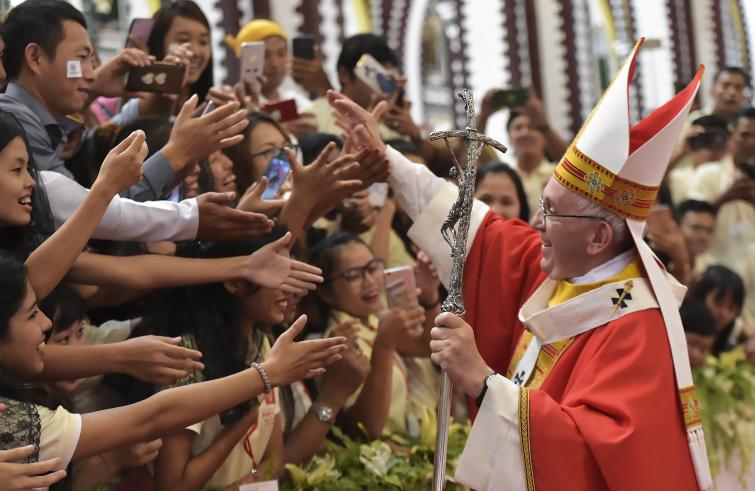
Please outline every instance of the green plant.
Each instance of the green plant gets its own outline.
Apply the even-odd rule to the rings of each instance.
[[[739,348],[718,356],[718,358],[709,355],[704,366],[693,372],[695,384],[701,407],[701,414],[711,469],[714,476],[720,472],[722,464],[728,461],[734,455],[738,456],[740,463],[739,476],[742,481],[746,470],[750,467],[755,434],[755,374],[755,369],[746,359],[744,352]]]
[[[435,416],[429,409],[423,419],[420,434],[416,439],[406,435],[392,434],[366,443],[350,438],[337,428],[333,428],[334,435],[342,441],[341,445],[328,441],[325,454],[316,456],[304,466],[286,465],[290,479],[282,484],[281,490],[314,491],[346,491],[399,490],[416,491],[428,489],[432,481],[435,433]],[[470,424],[452,423],[449,431],[447,475],[452,476],[471,428]],[[446,489],[450,491],[460,491],[468,489],[455,482],[449,482]]]

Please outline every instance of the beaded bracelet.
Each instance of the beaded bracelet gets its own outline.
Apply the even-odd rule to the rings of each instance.
[[[265,388],[263,393],[268,394],[272,391],[272,386],[269,379],[267,374],[264,368],[261,364],[256,362],[252,362],[249,368],[255,368],[259,373],[262,378]]]

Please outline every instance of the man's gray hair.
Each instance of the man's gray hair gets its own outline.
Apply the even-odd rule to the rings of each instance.
[[[575,193],[575,204],[579,214],[603,217],[612,229],[614,235],[613,244],[620,253],[627,249],[632,242],[627,224],[624,218],[602,207],[593,201],[585,197]]]

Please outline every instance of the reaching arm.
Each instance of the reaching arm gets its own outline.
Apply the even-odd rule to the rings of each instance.
[[[180,489],[188,491],[202,489],[220,467],[236,445],[257,419],[257,410],[253,409],[229,426],[225,426],[221,432],[209,446],[196,456],[192,456],[192,446],[196,433],[186,429],[180,429],[163,436],[165,444],[155,463],[155,490],[164,490]]]
[[[106,211],[92,233],[92,238],[108,240],[130,240],[144,242],[151,242],[165,240],[177,241],[194,239],[197,235],[199,219],[198,199],[189,199],[176,203],[165,201],[156,201],[141,203],[128,199],[115,196],[108,205]],[[40,175],[48,197],[55,227],[59,228],[72,216],[74,212],[85,199],[90,191],[62,175],[54,172],[42,171]]]
[[[141,173],[141,164],[147,151],[144,132],[139,131],[133,133],[109,153],[93,186],[81,205],[66,223],[30,255],[26,262],[29,273],[29,280],[38,298],[46,297],[64,277],[91,236],[112,198],[119,190],[138,179]]]
[[[117,257],[84,252],[80,254],[68,276],[70,280],[79,283],[116,287],[120,286],[141,290],[219,282],[240,277],[239,268],[243,266],[242,258],[196,259],[148,254],[136,256]]]
[[[332,426],[332,422],[322,422],[310,411],[292,431],[287,435],[285,442],[284,463],[292,463],[297,465],[309,461],[322,446]],[[323,391],[316,400],[314,404],[321,404],[331,408],[335,416],[342,408],[350,394],[340,395],[336,394],[331,391],[327,393]]]
[[[352,434],[360,434],[358,424],[363,422],[369,438],[374,439],[380,437],[388,420],[392,393],[392,381],[395,350],[391,347],[385,346],[376,339],[371,358],[371,368],[360,393],[355,403],[343,411],[343,418]]]
[[[289,246],[292,234],[288,233],[283,237],[263,247],[249,256],[244,257],[209,259],[195,259],[156,255],[117,257],[83,253],[79,256],[69,276],[73,282],[109,286],[124,286],[135,289],[151,289],[156,288],[220,282],[232,279],[242,279],[263,287],[275,288],[294,293],[303,293],[314,288],[316,283],[322,282],[321,271],[317,268],[281,255]]]
[[[59,345],[50,344],[45,346],[45,361],[43,371],[37,379],[49,382],[85,378],[108,373],[124,373],[146,381],[158,384],[172,383],[175,379],[186,376],[194,369],[200,369],[204,366],[197,361],[201,356],[200,352],[177,346],[179,340],[155,336],[142,336],[122,342],[91,346]]]
[[[81,435],[72,459],[77,460],[120,446],[153,439],[166,432],[185,427],[214,415],[262,393],[265,388],[262,378],[255,368],[250,369],[219,379],[166,390],[136,404],[82,415]],[[322,367],[340,359],[340,353],[345,347],[343,337],[293,343],[294,337],[300,333],[306,323],[306,316],[302,316],[291,327],[279,337],[266,359],[262,364],[273,386],[278,386],[323,373]]]

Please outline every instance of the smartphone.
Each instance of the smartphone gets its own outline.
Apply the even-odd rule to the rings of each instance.
[[[262,195],[262,199],[270,199],[274,198],[287,179],[291,171],[291,167],[286,153],[281,150],[272,158],[265,171],[265,175],[268,179],[268,184],[266,189]]]
[[[126,84],[126,90],[133,92],[146,92],[166,94],[178,94],[181,89],[185,71],[185,66],[178,64],[163,62],[153,62],[151,65],[142,67],[134,67],[128,72]]]
[[[416,291],[416,283],[413,268],[410,266],[399,266],[384,270],[385,280],[385,285],[387,301],[390,308],[406,305],[411,294]]]
[[[152,30],[154,22],[152,18],[134,18],[131,22],[128,32],[126,42],[126,48],[135,48],[144,49],[147,45],[148,40]]]
[[[265,104],[262,108],[263,111],[269,114],[272,118],[281,123],[297,119],[299,118],[299,116],[295,99],[284,100]]]
[[[494,109],[517,107],[526,103],[529,98],[529,90],[525,88],[517,87],[500,90],[494,94],[491,103]]]
[[[364,54],[358,61],[355,67],[354,72],[357,77],[375,92],[388,96],[394,93],[398,87],[396,82],[392,75],[378,62],[370,54]]]
[[[247,81],[253,85],[258,92],[260,87],[258,78],[262,75],[264,67],[265,55],[265,44],[261,41],[249,42],[242,43],[241,60],[241,75],[242,79]]]
[[[60,121],[60,125],[64,130],[66,134],[70,135],[84,126],[85,122],[83,115],[78,113],[74,114],[67,115]]]
[[[292,42],[292,53],[294,58],[297,58],[310,60],[314,60],[315,56],[315,45],[314,38],[307,36],[301,36],[293,39]]]

